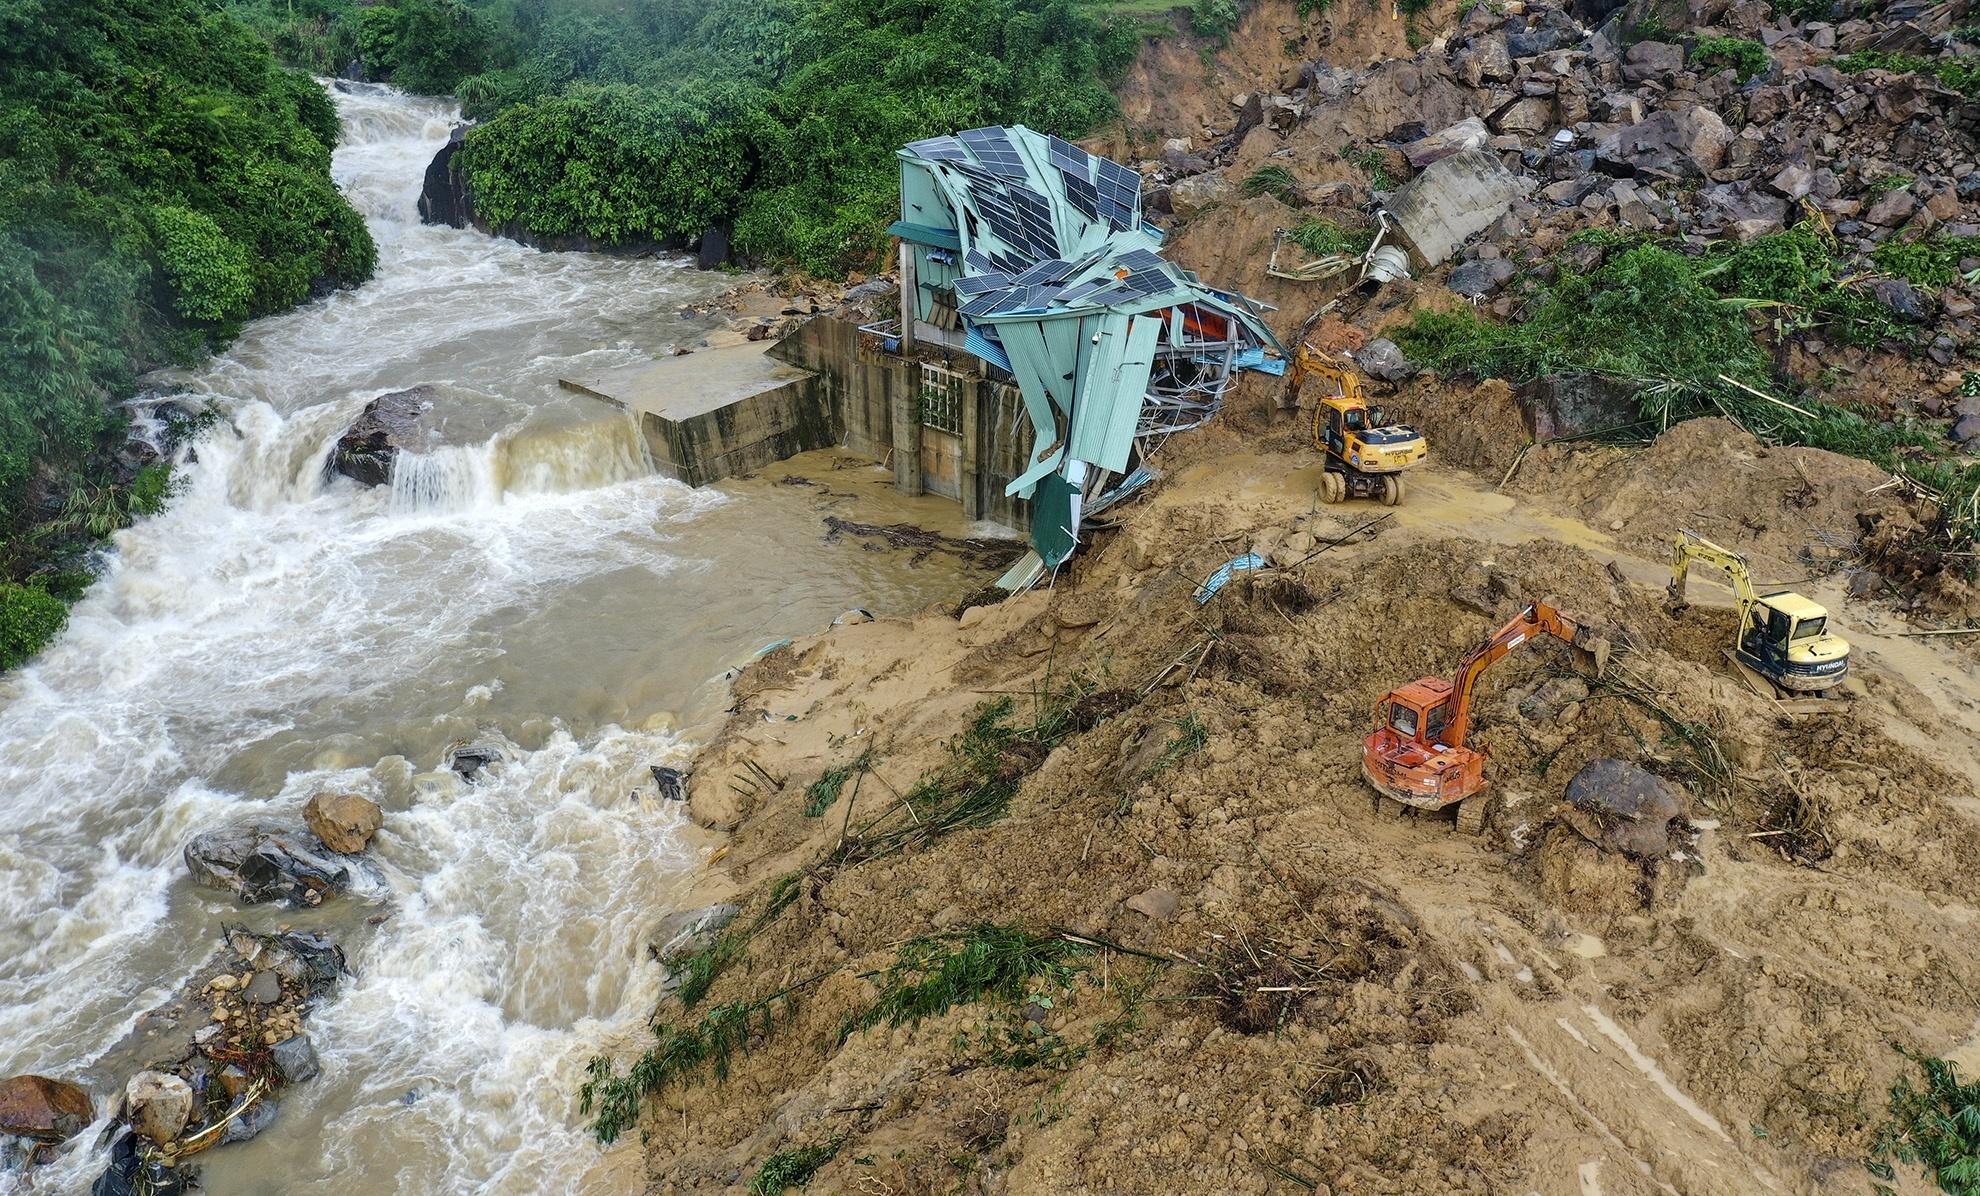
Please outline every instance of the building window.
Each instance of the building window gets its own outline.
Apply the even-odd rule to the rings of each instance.
[[[919,406],[921,421],[925,426],[954,435],[962,435],[962,412],[972,379],[969,375],[938,365],[923,363]]]

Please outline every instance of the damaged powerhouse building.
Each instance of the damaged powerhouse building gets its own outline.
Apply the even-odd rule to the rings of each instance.
[[[1239,370],[1283,371],[1285,354],[1250,299],[1212,287],[1160,256],[1161,232],[1141,221],[1140,174],[1064,141],[1020,126],[982,128],[916,142],[900,150],[902,216],[889,230],[902,240],[902,331],[950,342],[1016,381],[1031,430],[1031,455],[1004,493],[1030,501],[1032,549],[1015,582],[1060,564],[1075,548],[1082,514],[1139,484],[1141,463],[1168,435],[1197,426],[1215,414]]]

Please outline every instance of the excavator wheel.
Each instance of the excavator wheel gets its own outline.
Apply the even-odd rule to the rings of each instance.
[[[1388,475],[1382,478],[1380,498],[1383,505],[1392,507],[1398,505],[1402,502],[1404,494],[1404,483],[1401,477],[1394,475]]]
[[[1483,794],[1466,799],[1459,803],[1456,812],[1456,829],[1462,834],[1477,835],[1483,832],[1487,813],[1487,799]]]
[[[1321,495],[1323,501],[1330,504],[1337,504],[1346,498],[1347,482],[1344,475],[1329,470],[1323,473]]]

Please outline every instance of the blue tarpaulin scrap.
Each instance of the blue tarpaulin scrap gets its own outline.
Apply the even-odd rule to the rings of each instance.
[[[1267,358],[1264,347],[1256,347],[1238,354],[1233,363],[1236,368],[1252,370],[1275,376],[1283,376],[1287,365],[1286,359],[1279,357]]]
[[[1248,553],[1233,559],[1217,569],[1199,588],[1195,598],[1198,605],[1205,604],[1228,583],[1236,572],[1257,570],[1266,567],[1266,560],[1256,553]]]

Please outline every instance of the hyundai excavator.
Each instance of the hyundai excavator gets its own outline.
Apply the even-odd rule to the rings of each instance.
[[[1467,746],[1475,687],[1484,672],[1503,657],[1540,636],[1552,636],[1571,645],[1579,663],[1599,677],[1606,669],[1611,645],[1580,620],[1536,601],[1464,657],[1454,681],[1428,676],[1385,694],[1377,703],[1375,728],[1364,738],[1362,761],[1364,775],[1380,794],[1378,808],[1403,813],[1403,808],[1433,812],[1455,807],[1458,829],[1473,835],[1483,828],[1486,803],[1477,796],[1486,788],[1484,751]],[[1384,797],[1401,805],[1387,807]]]
[[[1297,406],[1301,389],[1309,373],[1319,378],[1332,389],[1314,410],[1313,441],[1324,457],[1321,497],[1330,504],[1350,498],[1374,498],[1391,507],[1401,502],[1405,491],[1401,472],[1423,460],[1427,453],[1425,437],[1413,427],[1386,423],[1382,409],[1367,403],[1358,373],[1300,340],[1286,373],[1279,407],[1289,410]]]
[[[1744,557],[1687,530],[1675,541],[1668,607],[1674,615],[1684,609],[1689,565],[1695,561],[1723,569],[1732,587],[1739,614],[1734,644],[1723,652],[1754,692],[1781,702],[1792,712],[1812,712],[1827,708],[1826,702],[1806,700],[1841,684],[1848,676],[1850,647],[1844,639],[1827,631],[1827,609],[1796,592],[1782,590],[1764,594],[1757,593]]]

